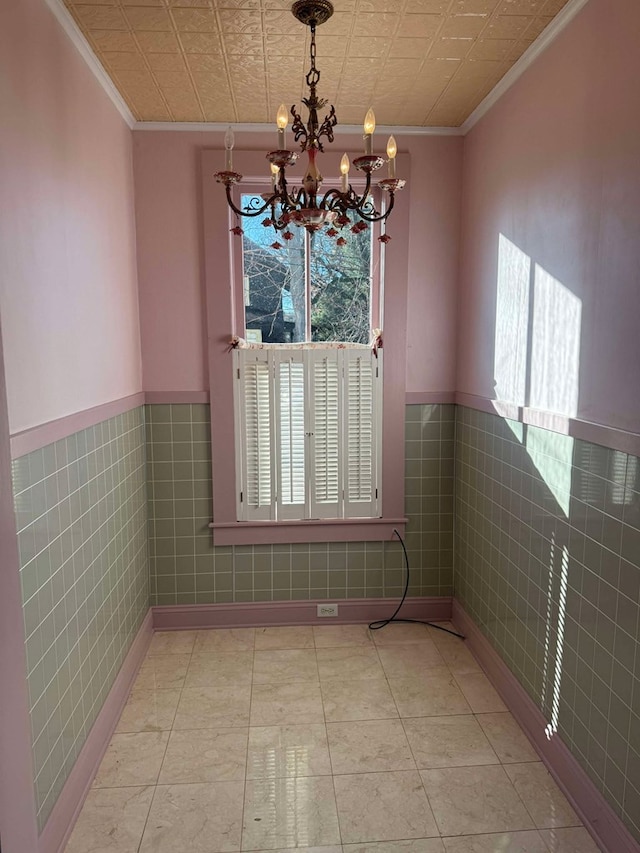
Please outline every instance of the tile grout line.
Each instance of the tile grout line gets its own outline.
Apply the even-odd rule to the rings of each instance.
[[[189,662],[186,669],[175,710],[174,715],[162,760],[159,767],[158,774],[154,788],[149,808],[142,832],[137,850],[139,853],[147,828],[152,808],[157,794],[158,786],[158,782],[166,756],[178,709],[181,700],[186,678],[193,655],[193,651],[197,637],[196,633],[189,658]],[[165,652],[161,657],[170,657]],[[147,659],[149,656],[149,650],[147,650]]]
[[[316,643],[315,626],[312,626],[312,632],[318,677],[321,707],[322,709],[324,730],[331,773],[331,781],[334,799],[336,818],[338,830],[339,844],[342,848],[343,844],[342,831],[338,806],[338,800],[335,781],[336,775],[334,771],[333,762],[329,740],[325,707],[324,702],[324,697],[322,689],[322,682],[320,678],[320,671],[317,654],[318,650]],[[327,559],[327,566],[329,561]]]
[[[249,710],[247,736],[247,740],[243,789],[243,796],[240,823],[240,851],[242,851],[245,831],[244,822],[245,824],[245,814],[247,799],[247,792],[249,769],[249,746],[251,735],[251,723],[253,699],[253,692],[255,669],[255,656],[256,652],[255,643],[255,629],[254,627],[252,666],[251,680],[249,688]]]

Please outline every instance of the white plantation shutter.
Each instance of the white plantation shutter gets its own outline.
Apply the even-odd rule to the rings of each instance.
[[[275,518],[273,498],[274,494],[273,409],[271,383],[271,365],[266,352],[258,349],[234,353],[238,380],[236,396],[236,422],[239,426],[242,450],[237,456],[237,472],[241,486],[238,498],[238,516],[240,520],[258,519],[267,520]]]
[[[325,351],[309,351],[310,433],[311,478],[310,483],[310,518],[335,518],[341,516],[342,494],[342,461],[341,457],[342,431],[342,364],[339,358],[341,350],[334,349]]]
[[[238,520],[314,519],[379,517],[381,504],[379,475],[381,463],[382,385],[382,353],[376,359],[369,349],[337,349],[284,350],[275,348],[261,350],[245,349],[236,351],[236,419],[239,437],[236,466],[239,485]]]
[[[344,517],[374,517],[379,515],[379,502],[378,473],[380,468],[379,451],[379,439],[381,413],[379,403],[381,383],[381,351],[376,359],[370,351],[363,353],[357,350],[344,350],[345,370],[345,435],[344,448],[346,453],[344,462],[345,470]]]
[[[277,435],[275,445],[277,456],[277,518],[294,519],[304,517],[307,479],[305,421],[305,366],[303,360],[304,351],[295,351],[288,355],[274,353],[275,368],[274,375],[274,397],[276,405]]]

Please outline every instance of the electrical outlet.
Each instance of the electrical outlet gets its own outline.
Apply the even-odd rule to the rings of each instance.
[[[317,617],[336,617],[338,614],[338,604],[317,604]]]

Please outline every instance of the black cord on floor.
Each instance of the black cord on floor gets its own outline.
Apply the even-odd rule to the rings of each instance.
[[[406,578],[404,590],[401,601],[392,616],[387,619],[371,622],[368,627],[372,630],[378,630],[383,628],[393,622],[423,624],[451,634],[462,639],[466,639],[463,635],[442,626],[429,621],[414,619],[397,618],[397,615],[401,609],[407,596],[410,579],[410,569],[408,555],[404,541],[398,530],[394,528],[393,532],[399,540],[403,550],[406,570]]]

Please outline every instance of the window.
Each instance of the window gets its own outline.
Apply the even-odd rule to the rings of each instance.
[[[246,300],[252,312],[260,307],[245,278],[242,263],[242,238],[229,232],[237,224],[211,176],[219,167],[220,152],[213,149],[202,151],[202,177],[207,314],[209,390],[213,465],[213,537],[216,545],[364,541],[378,541],[391,537],[394,527],[404,529],[404,425],[406,365],[406,309],[409,214],[408,195],[397,205],[393,215],[393,240],[380,253],[381,245],[369,231],[363,232],[371,246],[371,266],[375,272],[384,260],[386,299],[372,288],[364,343],[350,345],[358,354],[372,360],[367,344],[371,327],[384,327],[384,370],[378,358],[378,408],[381,442],[371,465],[377,466],[378,507],[365,512],[348,506],[322,519],[310,506],[301,517],[292,518],[293,505],[283,503],[281,489],[276,495],[280,503],[274,510],[276,517],[239,519],[238,504],[244,485],[235,450],[238,445],[235,408],[238,363],[248,352],[267,353],[276,348],[309,361],[331,334],[320,335],[312,264],[305,259],[310,287],[305,292],[307,348],[303,350],[290,329],[292,342],[287,346],[269,347],[264,329],[255,314],[247,323]],[[246,194],[266,192],[269,180],[252,177],[265,174],[264,158],[256,152],[237,152],[237,169],[246,176],[238,189]],[[291,288],[282,279],[276,289],[277,310],[262,311],[284,331],[293,320]],[[278,423],[268,470],[275,471],[285,439]],[[261,217],[256,217],[256,226],[269,244],[286,242],[270,228],[261,226]],[[233,336],[254,340],[253,348],[234,352],[228,344]],[[339,174],[339,156],[328,154],[325,163],[326,174]],[[349,306],[334,312],[334,319],[348,316],[350,312]],[[403,175],[410,172],[407,154],[403,160]],[[240,223],[247,236],[252,235],[246,219]],[[275,419],[277,398],[274,393],[271,410]],[[281,346],[290,339],[279,331]]]
[[[380,325],[377,309],[379,284],[379,252],[372,249],[379,230],[373,226],[355,233],[346,227],[338,232],[342,245],[322,231],[310,234],[304,229],[293,225],[285,238],[268,225],[268,216],[242,221],[242,256],[245,339],[254,342],[276,344],[303,342],[346,342],[368,344],[372,328]],[[262,198],[251,193],[243,193],[240,200],[243,210],[262,205]]]
[[[242,284],[245,340],[263,347],[236,350],[233,365],[236,456],[237,517],[239,521],[271,521],[373,517],[380,516],[381,364],[369,347],[372,325],[380,320],[373,313],[380,300],[371,298],[379,279],[378,263],[374,271],[373,227],[354,231],[347,227],[328,235],[324,230],[312,234],[294,225],[283,234],[272,229],[268,215],[242,221]],[[254,193],[241,194],[242,209],[259,208],[263,199]]]
[[[238,495],[237,516],[240,521],[376,517],[380,515],[380,444],[381,428],[382,354],[376,358],[368,347],[342,348],[305,349],[238,349],[234,354],[235,373],[236,455]]]

